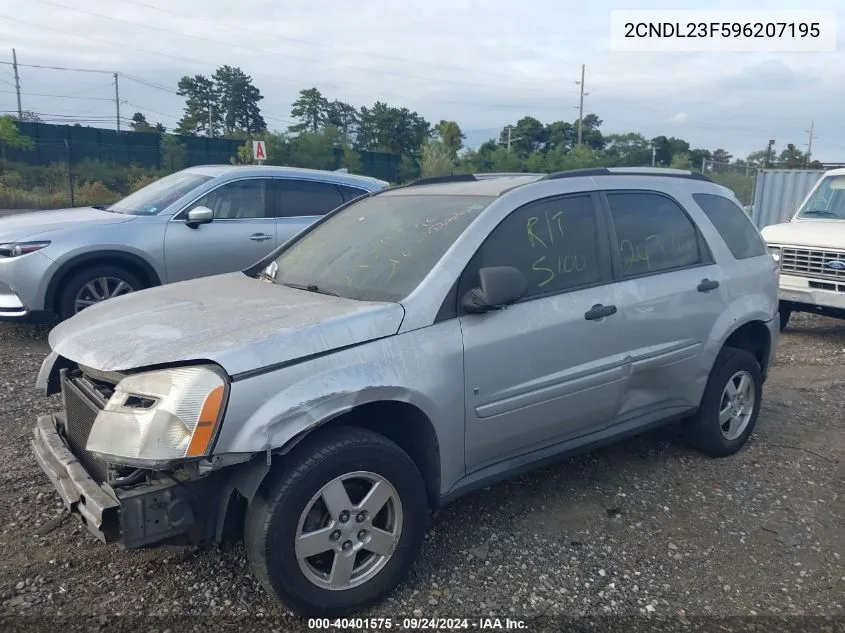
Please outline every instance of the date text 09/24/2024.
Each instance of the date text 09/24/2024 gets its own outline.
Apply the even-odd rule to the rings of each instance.
[[[524,620],[491,617],[475,618],[436,618],[414,617],[412,618],[312,618],[308,620],[308,628],[312,630],[375,630],[379,629],[416,630],[522,630],[526,628],[526,624]]]

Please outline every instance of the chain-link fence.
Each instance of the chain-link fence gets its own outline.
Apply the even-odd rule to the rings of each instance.
[[[702,166],[703,173],[709,177],[715,182],[731,189],[744,206],[749,207],[753,204],[755,184],[758,172],[756,167],[726,163],[705,159]]]

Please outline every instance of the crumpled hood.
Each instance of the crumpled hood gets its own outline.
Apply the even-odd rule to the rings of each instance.
[[[218,363],[231,375],[242,373],[394,334],[399,330],[405,311],[400,304],[355,301],[290,288],[251,278],[239,272],[166,285],[108,300],[89,308],[55,327],[49,335],[49,343],[56,353],[77,363],[100,371],[122,371],[179,361],[208,360]]]
[[[133,220],[134,216],[109,212],[89,207],[17,213],[0,217],[0,243],[16,240],[21,240],[33,235],[57,229],[70,228],[77,228],[84,224],[107,224],[127,222]]]
[[[762,229],[761,233],[767,243],[772,244],[804,246],[845,250],[845,221],[831,221],[797,220],[791,222],[767,226]]]

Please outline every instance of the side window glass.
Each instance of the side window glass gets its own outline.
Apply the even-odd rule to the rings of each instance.
[[[347,202],[368,194],[368,192],[364,190],[349,186],[343,185],[337,185],[337,188],[341,191],[344,201]]]
[[[213,210],[215,219],[238,219],[261,218],[267,217],[267,179],[248,179],[228,183],[208,193],[191,206],[204,206]]]
[[[521,270],[528,280],[528,288],[524,298],[564,291],[595,283],[600,280],[597,218],[590,196],[576,196],[534,202],[514,211],[494,229],[474,257],[460,292],[464,292],[478,283],[477,272],[479,268],[497,266],[512,266]]]
[[[662,194],[645,192],[626,192],[622,193],[606,193],[617,238],[617,247],[621,260],[623,278],[692,266],[702,262],[696,229],[684,210],[674,201]]]
[[[746,214],[731,200],[722,196],[711,194],[693,194],[693,198],[702,209],[716,229],[732,254],[737,260],[764,255],[768,252],[766,246],[759,233]]]
[[[277,179],[274,184],[274,192],[275,216],[281,217],[321,216],[341,205],[344,201],[339,191],[331,184],[314,181],[286,179]]]

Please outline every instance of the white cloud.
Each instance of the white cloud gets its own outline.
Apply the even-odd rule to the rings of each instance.
[[[845,160],[845,122],[840,113],[845,94],[845,53],[752,54],[748,53],[614,53],[609,50],[610,9],[627,7],[627,2],[601,2],[501,0],[497,3],[430,1],[412,7],[390,0],[344,3],[333,0],[251,0],[247,2],[176,0],[29,0],[0,7],[0,41],[17,48],[20,63],[119,70],[174,89],[180,75],[211,72],[221,64],[237,65],[252,76],[265,97],[262,110],[271,126],[287,127],[290,107],[300,89],[317,85],[327,96],[366,106],[379,99],[415,110],[430,120],[456,119],[474,144],[497,135],[502,126],[528,114],[544,121],[575,119],[581,63],[587,66],[585,111],[599,114],[606,132],[640,131],[647,136],[680,134],[695,147],[725,147],[738,156],[763,147],[773,137],[779,146],[804,143],[811,118],[815,121],[814,155],[823,160]],[[115,114],[110,76],[43,70],[23,67],[21,71],[24,107],[39,112],[104,118]],[[181,97],[121,78],[122,112],[140,110],[171,128],[183,109]],[[16,108],[9,66],[0,67],[0,111]],[[707,8],[737,8],[734,1],[710,1]],[[813,8],[837,8],[837,0],[825,0]],[[674,8],[698,8],[691,0],[676,2]],[[769,3],[768,8],[791,8],[786,0]],[[40,97],[38,93],[78,98]],[[840,50],[845,36],[840,28]]]

